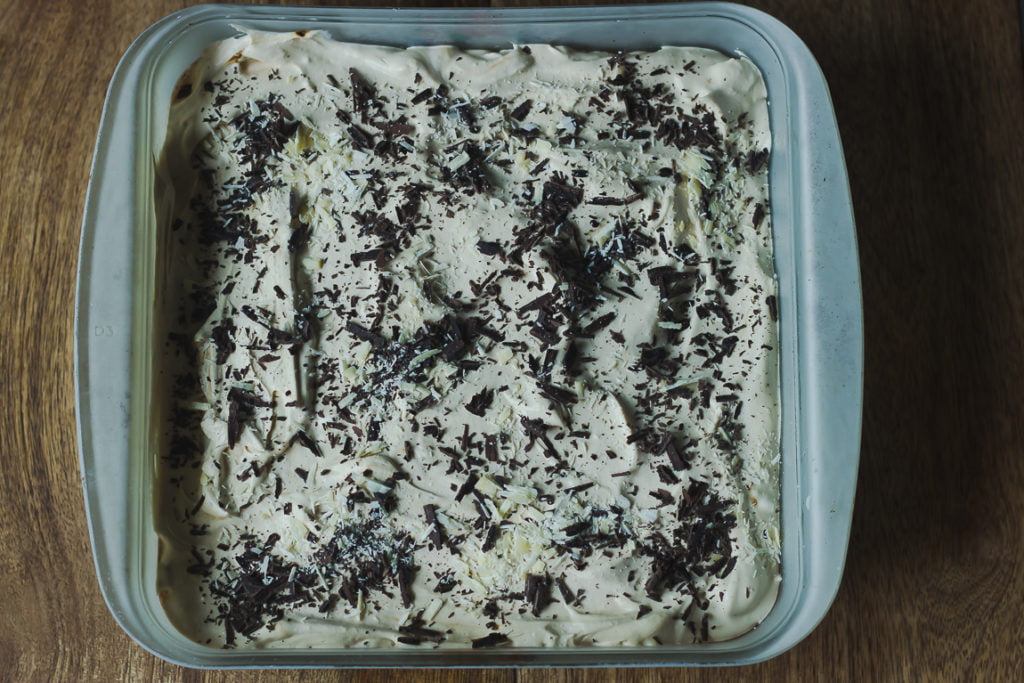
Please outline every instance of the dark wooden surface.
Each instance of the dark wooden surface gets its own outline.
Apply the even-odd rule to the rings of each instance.
[[[839,598],[819,628],[803,643],[769,663],[739,670],[437,671],[402,675],[431,681],[613,681],[750,679],[847,680],[957,679],[1024,680],[1024,143],[1024,83],[1018,3],[1013,0],[844,0],[769,0],[753,2],[791,26],[812,47],[830,83],[845,146],[858,223],[866,324],[866,397],[861,471],[848,565]],[[75,437],[72,361],[73,297],[80,223],[92,152],[106,86],[121,52],[152,21],[187,4],[177,0],[81,0],[0,0],[0,382],[0,680],[268,680],[271,673],[198,673],[163,663],[136,646],[117,626],[100,598],[86,530]],[[306,672],[303,680],[388,680],[388,672]]]

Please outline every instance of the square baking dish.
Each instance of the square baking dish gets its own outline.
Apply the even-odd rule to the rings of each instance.
[[[119,624],[143,647],[166,660],[192,667],[376,667],[712,665],[753,663],[775,656],[802,640],[824,616],[839,586],[848,540],[859,455],[863,365],[862,309],[855,232],[844,159],[826,83],[809,50],[788,28],[762,12],[736,5],[712,2],[646,6],[500,9],[328,9],[206,5],[183,10],[156,22],[131,45],[118,66],[108,91],[97,142],[83,221],[76,307],[75,369],[79,444],[85,500],[95,562],[103,596]],[[155,169],[162,146],[174,82],[207,44],[237,34],[236,27],[275,31],[324,28],[337,40],[393,45],[455,44],[461,47],[499,49],[514,43],[549,43],[596,50],[640,50],[672,45],[707,47],[749,59],[762,71],[768,91],[773,150],[769,175],[778,294],[781,392],[781,488],[782,584],[775,608],[761,625],[733,641],[684,646],[550,649],[446,650],[386,649],[216,650],[191,642],[170,624],[156,594],[157,538],[153,520],[157,427],[152,420],[157,224],[154,196]]]

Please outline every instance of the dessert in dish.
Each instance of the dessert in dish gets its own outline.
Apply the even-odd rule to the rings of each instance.
[[[757,626],[774,604],[780,579],[777,328],[767,178],[770,143],[764,83],[753,64],[708,49],[668,47],[645,53],[609,54],[531,44],[493,52],[441,47],[394,48],[340,43],[314,32],[248,33],[210,46],[176,85],[159,172],[161,337],[157,524],[161,539],[158,590],[171,622],[197,642],[226,647],[376,647],[601,646],[675,644],[731,639]]]

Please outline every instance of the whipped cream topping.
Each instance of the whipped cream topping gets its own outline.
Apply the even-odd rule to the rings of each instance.
[[[163,438],[158,476],[159,593],[173,624],[198,642],[227,647],[436,647],[638,645],[693,643],[733,638],[757,626],[774,604],[780,579],[777,336],[767,176],[770,143],[764,82],[752,63],[705,49],[669,47],[647,53],[608,54],[529,44],[495,52],[439,47],[391,48],[333,42],[325,32],[250,33],[210,46],[176,85],[156,192],[163,228],[161,245]]]

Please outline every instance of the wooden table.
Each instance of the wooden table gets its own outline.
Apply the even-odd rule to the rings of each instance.
[[[721,677],[866,680],[966,678],[1024,680],[1024,143],[1024,67],[1017,2],[1009,0],[975,2],[912,0],[767,0],[755,3],[789,25],[810,44],[830,83],[845,146],[858,223],[866,324],[866,396],[861,478],[844,584],[830,613],[808,640],[771,662],[741,670],[687,671],[652,670],[429,672],[407,676],[446,681],[717,679]],[[178,0],[146,0],[131,4],[106,0],[0,0],[0,363],[0,680],[269,680],[270,674],[193,672],[162,662],[139,648],[119,629],[100,598],[87,536],[76,446],[72,364],[73,303],[79,231],[91,157],[106,86],[121,52],[151,22],[187,4]],[[304,679],[386,679],[388,673],[302,673]]]

